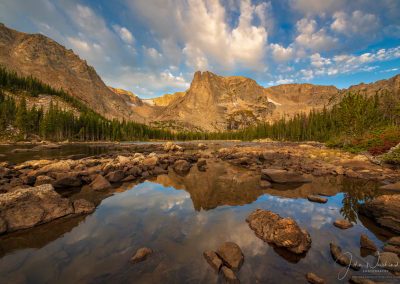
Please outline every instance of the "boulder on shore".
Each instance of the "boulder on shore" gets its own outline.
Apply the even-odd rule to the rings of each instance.
[[[359,212],[364,215],[373,219],[380,225],[389,229],[397,233],[400,233],[400,194],[393,195],[382,195],[375,198],[370,201],[366,202],[359,207]]]
[[[285,184],[286,183],[304,183],[311,182],[311,180],[305,177],[300,173],[283,169],[263,169],[261,172],[261,178],[269,181],[270,182]]]
[[[254,231],[257,236],[266,242],[271,243],[279,247],[287,249],[287,250],[296,254],[301,254],[307,252],[311,246],[311,238],[308,232],[304,230],[302,230],[294,220],[290,218],[283,218],[277,214],[267,210],[257,209],[248,216],[246,220],[248,223],[250,228]]]
[[[68,199],[61,196],[54,190],[53,186],[48,184],[47,184],[30,188],[20,188],[10,192],[0,195],[0,231],[5,232],[10,232],[33,227],[68,215],[88,213],[94,211],[94,205],[88,202],[89,201],[78,200],[73,203]]]

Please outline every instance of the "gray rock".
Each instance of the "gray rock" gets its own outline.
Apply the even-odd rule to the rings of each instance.
[[[204,257],[210,265],[215,271],[219,272],[220,269],[223,264],[223,263],[219,256],[213,251],[205,251],[203,254]]]
[[[147,257],[153,253],[153,250],[149,248],[145,247],[138,249],[134,255],[132,256],[131,261],[134,263],[136,263],[144,261]]]
[[[284,183],[304,183],[311,182],[311,180],[305,177],[300,173],[295,172],[293,171],[289,171],[282,169],[263,169],[261,172],[262,175],[261,178],[270,181],[270,182],[286,184]]]
[[[354,270],[359,270],[360,268],[360,266],[359,265],[352,262],[351,261],[351,260],[346,254],[342,253],[342,251],[340,247],[332,243],[330,243],[330,248],[331,254],[333,258],[338,264],[352,268]]]
[[[7,223],[7,232],[10,232],[33,227],[40,224],[46,223],[55,219],[69,215],[74,213],[74,209],[69,199],[61,197],[54,189],[52,185],[47,184],[31,188],[17,189],[11,192],[0,195],[0,217]]]
[[[309,201],[319,203],[325,203],[327,202],[327,198],[322,197],[315,195],[308,195],[307,198]]]
[[[340,219],[336,220],[333,224],[335,224],[333,225],[341,229],[347,229],[353,227],[353,224],[350,222],[344,219]]]
[[[224,263],[224,265],[236,271],[238,271],[243,263],[244,261],[244,256],[239,246],[236,244],[232,242],[226,242],[223,244],[217,249],[216,254],[221,258]]]
[[[310,272],[306,274],[306,278],[309,283],[314,284],[323,284],[325,283],[324,279],[323,279],[319,277],[315,274],[311,272]]]
[[[254,231],[257,236],[266,242],[272,243],[278,247],[284,248],[296,254],[301,254],[307,252],[311,246],[311,238],[308,232],[304,230],[302,230],[294,220],[290,218],[281,218],[278,214],[265,210],[257,209],[248,216],[246,220],[248,223],[250,228]]]

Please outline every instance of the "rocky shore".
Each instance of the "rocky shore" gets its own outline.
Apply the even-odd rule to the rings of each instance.
[[[370,157],[354,155],[337,150],[327,148],[317,143],[304,144],[288,143],[234,143],[221,145],[217,144],[190,143],[178,145],[169,142],[165,143],[134,145],[112,145],[117,150],[112,153],[78,159],[42,160],[32,160],[16,164],[5,162],[0,163],[0,232],[4,233],[41,224],[59,218],[76,214],[88,213],[94,210],[83,209],[85,201],[72,201],[59,195],[69,190],[83,188],[100,192],[109,190],[126,182],[140,181],[173,171],[178,175],[186,175],[194,165],[200,171],[207,171],[207,163],[208,159],[221,160],[246,169],[260,175],[260,186],[267,189],[273,183],[302,183],[312,181],[313,176],[332,175],[342,175],[347,177],[379,181],[383,184],[395,185],[400,179],[400,172],[388,166],[378,164]],[[391,198],[391,212],[378,209],[386,206],[386,202],[373,201],[372,206],[366,205],[365,215],[375,218],[379,224],[398,232],[397,210],[399,205],[398,198]],[[26,212],[35,211],[38,218],[23,225],[13,225],[18,215],[21,211]],[[52,201],[51,206],[64,212],[55,214],[47,214],[48,199]],[[390,186],[390,194],[396,194],[396,187]],[[37,199],[37,194],[45,189],[46,194]],[[316,200],[311,195],[310,200]],[[382,188],[382,193],[387,192]]]

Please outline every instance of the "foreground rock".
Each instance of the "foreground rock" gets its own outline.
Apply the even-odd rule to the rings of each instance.
[[[349,280],[350,283],[357,284],[373,284],[377,283],[369,279],[365,278],[361,276],[362,277],[358,276],[352,276]]]
[[[147,257],[153,253],[153,250],[149,248],[145,247],[138,249],[134,255],[132,256],[131,261],[134,263],[142,262],[142,261],[146,260]]]
[[[338,264],[352,268],[354,270],[359,270],[360,268],[360,266],[352,262],[351,261],[351,260],[346,254],[342,253],[342,251],[340,247],[332,243],[330,243],[330,248],[331,254],[333,258]]]
[[[223,263],[219,256],[213,251],[208,250],[210,251],[205,251],[203,254],[204,257],[210,265],[215,271],[219,272],[220,269],[223,264]]]
[[[178,160],[174,163],[173,168],[174,170],[177,174],[181,175],[185,175],[190,172],[191,164],[185,160]]]
[[[325,203],[327,202],[327,198],[322,197],[315,195],[311,195],[307,196],[307,199],[312,202],[321,203]]]
[[[93,212],[94,208],[93,204],[85,200],[77,200],[72,203],[69,199],[61,197],[54,189],[52,185],[47,184],[31,188],[25,188],[17,189],[11,192],[0,195],[0,230],[2,233],[15,231],[30,228],[40,224],[46,223],[65,216],[83,214]]]
[[[216,252],[219,257],[221,258],[224,263],[224,265],[236,271],[238,271],[243,263],[244,259],[244,256],[239,246],[236,244],[232,242],[225,242]]]
[[[312,181],[310,180],[305,177],[300,173],[289,171],[282,169],[263,169],[261,172],[262,175],[261,178],[271,182],[284,184],[285,183],[306,183]]]
[[[199,171],[205,172],[207,168],[207,163],[206,159],[199,159],[197,163],[197,167]]]
[[[348,229],[354,226],[353,225],[351,222],[350,222],[344,219],[339,219],[337,220],[333,223],[336,227],[345,230],[343,229]]]
[[[306,278],[309,283],[314,284],[323,284],[325,283],[324,279],[320,278],[320,277],[313,273],[310,272],[306,274]]]
[[[307,252],[311,246],[311,238],[308,232],[304,230],[302,230],[294,220],[290,218],[281,218],[278,214],[265,210],[257,209],[248,216],[246,220],[249,224],[249,227],[254,231],[257,236],[266,242],[271,243],[279,247],[285,248],[285,249],[296,254],[301,254]]]
[[[361,248],[367,249],[373,251],[377,251],[377,248],[373,241],[369,239],[367,235],[363,234],[362,234],[360,238],[360,244]]]
[[[101,191],[101,190],[105,190],[111,187],[111,185],[109,181],[101,175],[97,175],[96,177],[89,186],[94,190]]]
[[[378,224],[391,230],[395,232],[400,233],[400,193],[395,195],[382,195],[377,197],[370,201],[368,201],[360,206],[359,211],[362,214],[375,220]]]

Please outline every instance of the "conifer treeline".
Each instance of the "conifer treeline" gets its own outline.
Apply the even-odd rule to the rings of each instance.
[[[143,124],[138,123],[106,119],[86,106],[78,100],[72,97],[62,90],[57,90],[47,85],[32,77],[22,77],[0,66],[0,131],[2,132],[9,126],[16,127],[25,136],[32,134],[38,135],[44,139],[58,141],[69,139],[69,140],[92,141],[106,140],[113,141],[159,139],[174,139],[174,134],[169,131],[160,129],[155,129]],[[36,107],[28,108],[25,97],[18,102],[13,98],[4,94],[3,90],[8,90],[12,92],[19,92],[23,91],[24,95],[35,97],[41,94],[56,96],[67,102],[79,110],[80,114],[77,118],[72,111],[64,110],[57,105],[51,103],[48,110],[38,109]]]
[[[113,141],[159,139],[164,140],[193,140],[228,139],[249,140],[267,138],[277,140],[300,141],[311,140],[325,142],[335,137],[345,137],[350,139],[377,128],[389,126],[400,127],[400,97],[393,94],[387,93],[381,93],[371,97],[356,93],[350,93],[344,96],[342,100],[331,108],[297,115],[289,119],[282,119],[274,123],[263,123],[240,131],[213,132],[180,132],[176,133],[166,130],[153,128],[139,123],[114,120],[109,120],[94,112],[79,101],[61,90],[56,90],[32,77],[21,77],[0,67],[0,132],[10,125],[16,127],[25,135],[33,134],[38,135],[44,139],[58,141],[67,139],[85,141],[93,141],[106,140]],[[58,96],[78,109],[81,113],[78,117],[71,111],[64,110],[52,103],[47,111],[33,107],[29,109],[24,98],[18,103],[12,98],[2,93],[1,89],[16,91],[23,90],[25,94],[32,96],[43,94]]]

